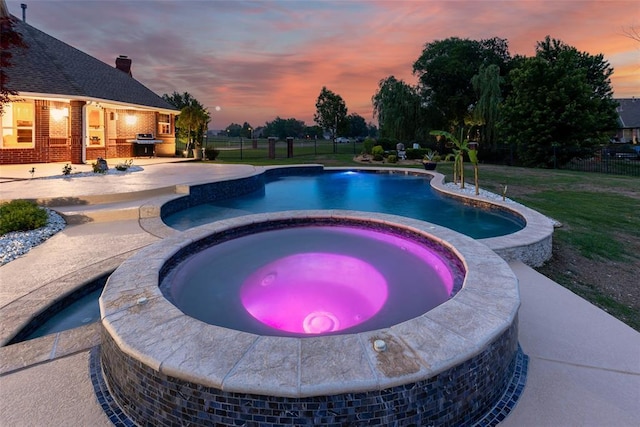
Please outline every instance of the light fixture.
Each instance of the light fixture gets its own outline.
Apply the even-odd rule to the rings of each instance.
[[[54,108],[50,110],[50,114],[52,118],[56,121],[61,121],[69,116],[69,109],[65,107],[66,108]]]
[[[134,115],[127,115],[125,118],[125,123],[128,125],[132,125],[136,124],[137,120],[137,117]]]

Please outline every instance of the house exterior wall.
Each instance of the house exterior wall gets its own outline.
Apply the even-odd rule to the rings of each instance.
[[[83,132],[83,106],[85,105],[85,101],[79,101],[75,100],[70,102],[70,127],[71,131],[70,138],[70,142],[71,156],[70,161],[75,164],[79,164],[83,163],[82,154],[82,148],[83,140],[82,136]]]
[[[61,162],[69,162],[75,164],[83,163],[82,149],[85,142],[83,136],[83,108],[87,102],[80,100],[74,100],[69,103],[43,100],[34,100],[35,119],[34,124],[34,146],[30,148],[0,148],[0,164],[15,164]],[[104,144],[96,147],[87,146],[84,161],[89,162],[98,158],[134,158],[134,146],[130,140],[135,139],[137,133],[151,133],[164,142],[155,146],[155,156],[175,156],[175,141],[174,130],[175,116],[171,115],[171,134],[157,135],[158,123],[158,112],[141,110],[104,108]],[[54,118],[52,114],[53,109],[61,110],[68,109],[68,117]],[[129,122],[126,117],[136,117],[135,122]]]
[[[47,101],[37,100],[34,103],[34,111],[35,115],[34,124],[34,146],[29,148],[4,148],[0,149],[0,164],[25,163],[37,163],[45,161],[48,155],[48,140],[49,126],[48,119],[49,107]]]
[[[640,128],[624,128],[618,130],[615,137],[618,142],[624,143],[639,144],[640,142]]]

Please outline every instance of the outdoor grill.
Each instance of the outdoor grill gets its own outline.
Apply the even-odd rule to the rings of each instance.
[[[146,156],[151,157],[155,157],[155,144],[163,142],[162,140],[155,139],[154,135],[149,133],[140,133],[136,135],[136,139],[127,141],[133,143],[134,152],[134,156],[139,157]]]

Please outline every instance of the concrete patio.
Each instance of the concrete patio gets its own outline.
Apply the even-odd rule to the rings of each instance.
[[[183,164],[162,158],[134,160],[144,170],[120,176],[80,177],[69,179],[30,179],[30,168],[36,167],[35,178],[61,175],[63,164],[16,165],[0,167],[0,200],[27,198],[50,202],[64,197],[69,205],[60,210],[89,212],[94,221],[71,225],[25,255],[0,268],[0,334],[3,340],[11,329],[51,301],[53,295],[64,294],[70,286],[103,270],[113,268],[136,251],[161,239],[143,230],[132,212],[151,198],[171,193],[175,185],[247,175],[256,169],[251,165]],[[526,388],[516,407],[501,426],[639,426],[640,415],[640,334],[626,325],[520,262],[511,262],[511,267],[519,279],[522,305],[520,309],[519,340],[523,350],[530,358]],[[76,425],[98,426],[111,424],[96,400],[89,374],[89,349],[98,344],[97,328],[93,325],[10,346],[0,348],[0,425],[25,426]],[[91,165],[78,165],[78,171],[90,170]],[[100,216],[100,209],[109,214]]]

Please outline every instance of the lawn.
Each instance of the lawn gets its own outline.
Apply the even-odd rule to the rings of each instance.
[[[526,205],[560,222],[562,226],[554,232],[553,258],[537,270],[606,311],[640,332],[640,255],[640,178],[573,171],[523,168],[493,165],[480,165],[480,187],[501,194],[506,184],[508,197]],[[353,151],[346,147],[340,147],[340,154],[309,154],[289,159],[281,157],[274,160],[253,158],[242,161],[258,165],[279,164],[319,163],[329,166],[346,166],[363,165],[353,160]],[[452,163],[443,162],[438,165],[438,170],[451,180]],[[465,173],[466,181],[470,183],[473,179],[472,168],[469,164]],[[224,154],[219,161],[224,162],[234,162]],[[414,163],[408,166],[421,167]]]

